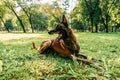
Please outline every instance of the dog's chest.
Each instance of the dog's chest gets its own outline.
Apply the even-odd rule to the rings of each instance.
[[[69,39],[64,40],[65,43],[67,48],[69,49],[71,53],[78,53],[79,51],[79,47],[77,43],[71,39],[67,38]]]

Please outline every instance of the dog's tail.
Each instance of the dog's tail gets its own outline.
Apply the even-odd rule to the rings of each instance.
[[[33,42],[32,41],[33,49],[38,50],[38,49],[35,44],[35,42]]]

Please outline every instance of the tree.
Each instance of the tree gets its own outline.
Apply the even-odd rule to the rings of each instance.
[[[119,30],[118,26],[120,23],[120,14],[119,16],[120,10],[119,6],[120,4],[120,0],[78,0],[78,4],[74,9],[71,14],[72,19],[73,18],[72,20],[74,20],[75,17],[77,19],[75,20],[81,21],[84,26],[88,26],[89,31],[91,30],[93,33],[95,28],[95,32],[98,32],[99,30],[99,26],[101,31],[105,30],[103,31],[108,32],[109,32],[110,29],[112,29],[112,32],[114,28],[115,32],[118,28]],[[113,28],[110,28],[111,27]]]
[[[96,32],[98,32],[98,28],[99,18],[100,14],[98,13],[100,12],[99,3],[100,3],[99,0],[85,0],[85,4],[87,8],[86,12],[87,11],[88,11],[87,14],[88,12],[90,23],[91,21],[92,33],[93,31],[93,27],[96,26],[95,29],[96,27]]]
[[[99,0],[78,0],[78,4],[73,10],[71,14],[71,16],[72,18],[76,18],[77,21],[80,21],[78,22],[82,24],[84,28],[81,29],[87,29],[92,32],[94,32],[94,26],[95,28],[95,32],[98,32],[98,25],[100,22],[100,13],[99,15],[100,11],[99,4]],[[71,19],[73,20],[75,19]]]
[[[61,16],[62,12],[63,13],[61,8],[60,8],[56,2],[54,3],[53,4],[53,5],[48,4],[50,3],[46,3],[42,5],[41,6],[41,11],[46,14],[50,17],[54,17],[58,23],[59,21],[60,23],[61,18],[60,20]]]
[[[120,25],[120,17],[119,19],[120,15],[120,5],[119,7],[120,3],[120,0],[116,0],[114,4],[111,8],[110,14],[111,20],[109,22],[109,26],[110,26],[112,30],[111,29],[112,33],[114,30],[116,33],[117,29],[119,29]]]
[[[4,26],[5,24],[5,29],[9,32],[11,32],[9,31],[13,29],[13,26],[12,21],[13,20],[9,19],[5,21]]]
[[[34,28],[35,30],[40,31],[47,30],[48,24],[48,18],[45,14],[41,13],[36,13],[32,16],[32,20],[31,20]]]
[[[58,3],[54,2],[56,3],[52,3],[54,4],[52,5],[48,3],[42,4],[40,8],[42,13],[47,14],[45,15],[49,16],[50,21],[49,19],[49,25],[50,27],[55,26],[57,25],[55,24],[61,22],[60,19],[61,21],[61,17],[64,11],[63,9],[58,6]]]
[[[119,0],[101,0],[101,5],[100,3],[101,10],[100,14],[101,12],[101,18],[102,22],[105,27],[105,32],[107,32],[108,34],[109,30],[109,22],[112,20],[110,15],[112,14],[111,11],[113,10],[111,10],[115,5],[119,3]]]
[[[39,5],[32,2],[32,0],[30,1],[26,1],[16,0],[18,4],[22,9],[24,13],[25,13],[28,18],[28,20],[30,24],[32,31],[33,32],[34,32],[34,28],[32,22],[32,17],[34,13],[32,12],[34,12],[38,9]],[[29,3],[29,4],[28,5],[28,3]]]
[[[15,2],[12,0],[5,0],[3,1],[5,5],[6,6],[14,13],[18,20],[22,28],[24,33],[26,32],[25,28],[22,21],[16,12],[14,8],[15,6]]]
[[[76,18],[72,20],[71,23],[71,27],[76,30],[79,31],[85,31],[85,27],[86,28],[82,23],[82,22],[78,20]]]
[[[5,13],[4,6],[2,5],[0,5],[0,19],[3,24],[5,24],[4,20],[3,20]]]
[[[25,27],[26,31],[30,29],[31,29],[28,18],[24,13],[24,12],[20,10],[19,12],[19,16],[22,21],[22,22]],[[15,22],[17,26],[17,30],[20,30],[21,32],[22,28],[17,18],[15,21]]]

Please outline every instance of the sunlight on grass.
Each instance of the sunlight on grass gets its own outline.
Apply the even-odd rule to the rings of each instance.
[[[83,33],[75,32],[76,35],[78,39],[78,41],[81,47],[81,52],[84,52],[88,57],[89,58],[94,58],[102,60],[102,62],[98,63],[96,61],[96,64],[98,64],[102,65],[101,70],[98,70],[92,67],[79,63],[77,63],[74,59],[73,61],[66,58],[63,58],[59,56],[59,55],[52,52],[45,52],[47,53],[43,55],[45,56],[39,56],[39,52],[34,50],[32,50],[32,41],[34,41],[38,47],[42,41],[48,39],[52,39],[56,37],[58,35],[49,35],[45,32],[42,33],[38,35],[41,35],[38,37],[22,37],[18,39],[13,39],[0,41],[0,80],[39,80],[43,79],[54,80],[105,80],[105,79],[109,80],[113,80],[120,79],[120,42],[120,34],[116,34],[96,33]]]
[[[112,36],[98,36],[102,39],[113,40],[119,39],[117,38],[119,37]]]
[[[2,72],[2,69],[3,63],[0,59],[0,72]]]
[[[31,63],[28,62],[26,65],[30,68],[30,74],[34,74],[34,76],[39,76],[40,77],[41,76],[48,75],[54,71],[55,63],[44,60],[36,60]]]

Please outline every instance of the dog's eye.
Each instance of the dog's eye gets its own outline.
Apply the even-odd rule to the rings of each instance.
[[[60,30],[62,28],[58,25],[57,24],[56,30]]]

